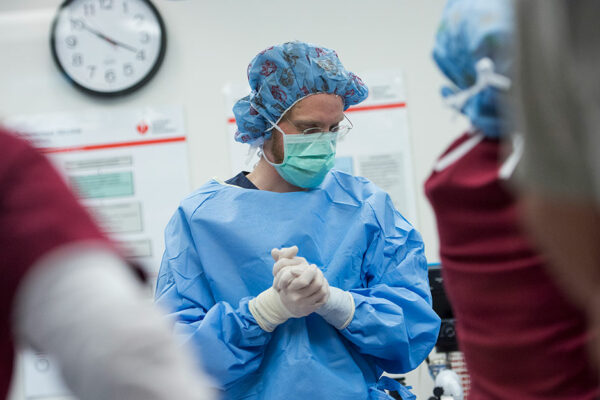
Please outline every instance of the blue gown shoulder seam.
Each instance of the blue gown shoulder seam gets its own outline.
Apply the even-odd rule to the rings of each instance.
[[[332,171],[332,176],[335,181],[337,185],[341,190],[360,204],[364,204],[370,195],[365,198],[364,194],[368,191],[364,190],[371,182],[363,178],[357,177],[353,175],[340,171]],[[357,196],[358,193],[355,193],[350,190],[348,190],[341,180],[345,177],[340,175],[345,175],[349,179],[359,184],[360,185],[361,193]]]
[[[375,221],[376,221],[377,225],[379,228],[380,233],[384,232],[383,231],[383,227],[381,223],[373,205],[370,201],[368,201],[371,197],[365,201],[365,202],[373,216]]]
[[[200,208],[205,202],[211,199],[216,195],[217,191],[214,191],[207,194],[205,193],[202,193],[206,195],[199,203],[195,205],[189,214],[184,212],[185,213],[187,222],[190,223],[194,215]],[[184,202],[187,201],[191,201],[192,197],[192,195],[184,200]],[[182,206],[179,207],[183,208]]]

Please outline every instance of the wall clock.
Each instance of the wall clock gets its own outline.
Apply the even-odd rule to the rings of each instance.
[[[54,59],[59,68],[74,85],[87,93],[103,96],[116,96],[129,93],[139,88],[151,79],[160,67],[164,57],[166,46],[166,33],[163,20],[154,5],[148,0],[66,0],[61,4],[52,24],[51,35],[51,48]]]

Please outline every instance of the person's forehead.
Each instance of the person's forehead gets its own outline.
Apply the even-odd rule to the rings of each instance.
[[[343,118],[343,101],[339,96],[331,94],[316,94],[303,99],[294,106],[290,111],[290,115],[295,118],[318,119],[320,120],[324,118],[328,119],[332,118],[338,120],[341,115]]]

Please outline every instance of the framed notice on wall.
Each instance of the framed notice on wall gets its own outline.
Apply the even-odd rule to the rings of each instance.
[[[180,200],[190,192],[190,185],[187,147],[183,108],[175,106],[164,106],[129,110],[68,112],[12,116],[1,121],[5,126],[27,139],[46,154],[100,225],[121,247],[124,253],[138,262],[152,278],[156,276],[164,249],[163,232],[171,216],[175,212]],[[46,355],[27,351],[20,355],[24,380],[23,393],[27,399],[70,395],[61,379],[58,367],[53,359]]]

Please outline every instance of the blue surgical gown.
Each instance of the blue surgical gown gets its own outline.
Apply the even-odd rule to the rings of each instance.
[[[317,190],[283,193],[239,188],[212,180],[183,200],[166,228],[166,247],[157,282],[156,299],[177,317],[175,332],[193,348],[204,369],[213,377],[222,390],[224,399],[391,399],[377,384],[382,371],[401,373],[414,369],[426,358],[436,341],[440,322],[432,307],[423,242],[419,233],[395,210],[388,195],[366,179],[332,170]],[[248,302],[273,284],[271,248],[299,246],[299,255],[321,268],[330,285],[349,291],[354,298],[356,309],[353,319],[345,329],[337,330],[315,313],[303,318],[292,318],[269,333],[261,329],[248,309]]]

